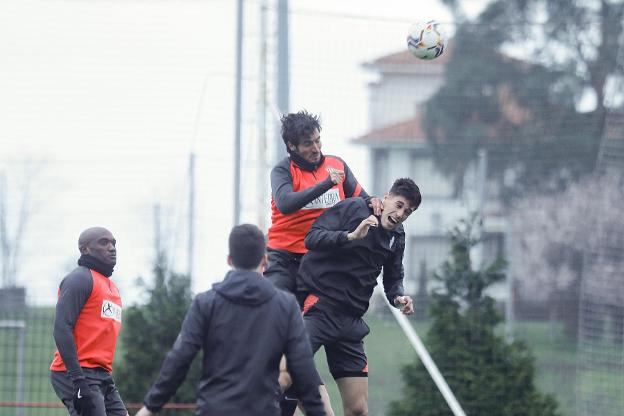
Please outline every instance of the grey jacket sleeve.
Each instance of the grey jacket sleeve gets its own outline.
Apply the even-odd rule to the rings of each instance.
[[[84,378],[83,373],[78,360],[77,351],[73,331],[81,311],[91,294],[93,287],[93,280],[88,269],[83,267],[78,267],[62,280],[59,289],[59,295],[56,306],[54,320],[53,335],[56,345],[70,377],[72,381]]]
[[[213,298],[200,300],[198,294],[193,301],[184,320],[179,334],[170,352],[166,355],[159,374],[156,380],[144,398],[143,402],[147,409],[153,412],[159,411],[177,390],[184,380],[195,356],[201,347],[205,335],[204,333],[205,323],[209,320],[209,316],[205,316],[204,312],[210,312]]]
[[[284,160],[274,167],[271,172],[271,185],[273,198],[277,208],[281,213],[286,214],[294,213],[316,198],[323,194],[334,186],[334,184],[329,177],[323,181],[309,188],[297,192],[293,191],[293,180],[290,171],[288,158]]]
[[[404,296],[404,290],[403,282],[404,274],[403,259],[405,244],[405,235],[402,234],[395,243],[395,248],[392,255],[388,259],[383,266],[383,281],[384,291],[388,300],[393,307],[394,305],[394,299],[398,296]]]
[[[294,297],[290,297],[289,320],[287,346],[285,353],[288,370],[298,391],[299,397],[303,404],[307,416],[325,416],[324,407],[320,396],[319,387],[322,383],[314,364],[313,355],[309,339],[305,330],[303,320],[297,303]]]

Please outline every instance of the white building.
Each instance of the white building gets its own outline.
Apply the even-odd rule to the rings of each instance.
[[[369,148],[372,190],[375,195],[383,195],[395,179],[401,177],[410,177],[417,183],[423,196],[423,201],[420,207],[404,225],[408,237],[405,260],[406,274],[406,291],[416,294],[422,270],[427,269],[427,276],[447,258],[449,249],[448,232],[460,219],[467,218],[471,212],[483,212],[486,219],[484,229],[487,241],[482,250],[475,253],[474,259],[491,260],[500,254],[503,246],[502,225],[495,198],[484,198],[488,193],[482,189],[484,175],[478,171],[487,165],[486,158],[469,168],[464,177],[464,187],[461,195],[455,195],[452,181],[435,169],[432,151],[421,123],[421,109],[424,103],[435,94],[444,81],[444,69],[448,59],[448,52],[437,60],[425,61],[416,59],[407,51],[381,57],[363,65],[377,76],[376,80],[369,84],[370,94],[369,109],[370,131],[353,141]],[[502,290],[497,297],[503,297]]]

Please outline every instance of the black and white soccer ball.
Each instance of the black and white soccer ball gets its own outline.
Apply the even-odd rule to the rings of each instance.
[[[446,44],[446,39],[441,25],[436,20],[431,20],[426,22],[418,22],[411,25],[407,37],[407,44],[408,48],[413,55],[420,59],[430,60],[437,58],[443,54]]]

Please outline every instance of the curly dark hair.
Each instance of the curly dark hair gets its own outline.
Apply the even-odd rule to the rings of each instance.
[[[405,198],[410,204],[414,210],[418,208],[421,203],[421,195],[420,191],[418,187],[412,179],[408,178],[400,178],[395,181],[390,190],[389,193],[395,195],[401,196]]]
[[[308,113],[305,109],[296,113],[285,114],[280,118],[281,124],[281,134],[284,142],[288,147],[288,143],[298,146],[301,140],[310,137],[317,128],[319,132],[321,131],[320,118],[319,116]]]

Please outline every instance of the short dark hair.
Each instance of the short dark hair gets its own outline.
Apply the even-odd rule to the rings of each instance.
[[[229,237],[229,253],[232,263],[235,268],[252,270],[259,266],[266,252],[266,242],[264,234],[257,226],[250,224],[243,224],[232,227]]]
[[[291,143],[296,146],[299,145],[300,141],[311,136],[316,128],[320,133],[321,129],[320,122],[320,116],[308,113],[305,109],[296,113],[285,114],[280,118],[281,124],[281,132],[282,138],[285,144]]]
[[[390,194],[397,195],[404,197],[410,204],[414,210],[418,208],[421,203],[421,195],[420,191],[418,187],[412,179],[408,178],[398,178],[393,184],[389,192]]]

